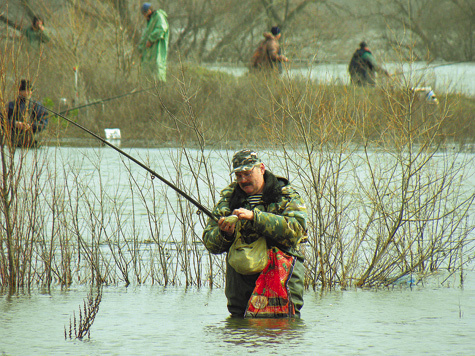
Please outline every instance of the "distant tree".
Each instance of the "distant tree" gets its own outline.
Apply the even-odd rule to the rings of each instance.
[[[171,44],[184,58],[193,57],[200,61],[212,62],[218,60],[237,62],[248,62],[251,52],[260,40],[264,30],[269,30],[271,26],[277,25],[291,33],[295,33],[302,38],[313,29],[313,22],[317,23],[317,9],[322,6],[336,8],[335,1],[315,0],[301,0],[297,1],[285,0],[223,0],[218,2],[210,0],[179,0],[169,5],[169,14],[171,27],[176,29],[176,37]],[[301,21],[310,13],[314,14],[309,21]]]
[[[471,0],[379,0],[378,18],[384,21],[387,26],[386,39],[392,44],[408,50],[406,55],[412,59],[435,59],[471,61],[475,58],[474,40],[475,34],[475,2]]]

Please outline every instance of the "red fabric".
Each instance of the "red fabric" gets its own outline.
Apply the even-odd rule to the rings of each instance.
[[[288,289],[288,281],[291,277],[294,265],[294,257],[286,254],[276,248],[268,249],[269,262],[256,281],[256,285],[250,298],[246,312],[244,317],[253,318],[257,317],[266,318],[273,318],[292,317],[295,313],[295,309],[290,297],[290,293]]]

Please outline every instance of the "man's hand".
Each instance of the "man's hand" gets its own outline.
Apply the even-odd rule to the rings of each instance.
[[[237,216],[239,220],[248,220],[252,221],[254,218],[254,213],[252,210],[248,210],[243,208],[238,208],[240,209],[235,209],[232,214]]]
[[[218,222],[218,225],[221,231],[222,230],[227,236],[231,236],[234,234],[235,230],[236,223],[234,222],[226,221],[226,217],[221,217]],[[248,220],[252,221],[254,218],[254,212],[243,208],[238,208],[240,209],[235,209],[232,214],[233,215],[237,216],[238,220]]]
[[[218,222],[218,225],[221,231],[222,230],[227,236],[231,236],[234,234],[235,228],[236,223],[230,223],[225,221],[226,217],[221,217]]]
[[[16,128],[23,130],[26,130],[30,129],[31,125],[27,123],[18,121],[16,121],[15,124]]]

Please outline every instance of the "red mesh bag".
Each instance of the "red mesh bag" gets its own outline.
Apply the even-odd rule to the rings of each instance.
[[[288,287],[288,282],[292,274],[295,262],[295,258],[274,247],[268,250],[269,260],[268,264],[261,273],[256,282],[256,285],[250,298],[245,315],[246,318],[276,318],[291,317],[295,315],[295,309],[290,297],[290,293]]]

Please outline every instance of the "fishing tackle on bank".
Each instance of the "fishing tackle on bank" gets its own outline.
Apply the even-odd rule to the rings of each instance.
[[[41,105],[47,111],[62,118],[77,127],[91,135],[102,142],[115,150],[149,172],[152,176],[152,180],[156,177],[171,188],[181,195],[194,205],[201,211],[207,215],[207,216],[216,221],[216,219],[209,210],[196,200],[180,189],[157,173],[133,157],[122,150],[88,129],[59,113],[52,110]]]

